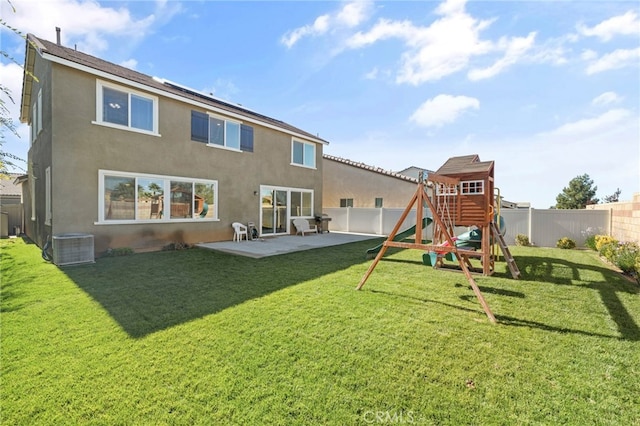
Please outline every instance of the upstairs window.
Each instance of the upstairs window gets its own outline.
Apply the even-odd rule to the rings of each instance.
[[[383,206],[383,198],[381,197],[376,197],[374,201],[375,205],[375,208],[382,208]]]
[[[478,194],[484,194],[484,181],[480,180],[475,181],[464,181],[460,182],[461,194],[469,195]]]
[[[293,140],[292,143],[292,164],[299,165],[311,168],[316,168],[316,160],[315,155],[316,149],[315,144]]]
[[[31,126],[31,142],[33,143],[42,129],[42,90],[40,89],[37,96],[36,101],[32,107]]]
[[[253,152],[253,128],[242,123],[196,111],[191,111],[191,140],[242,151]]]
[[[349,207],[353,207],[353,199],[351,198],[344,198],[340,199],[340,207],[343,208]]]
[[[133,91],[123,87],[112,85],[107,85],[98,81],[97,94],[98,101],[96,123],[144,132],[157,133],[158,127],[158,122],[157,118],[158,112],[158,102],[156,97]]]

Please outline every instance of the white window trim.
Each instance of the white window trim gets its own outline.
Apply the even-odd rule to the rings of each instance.
[[[453,186],[446,184],[441,183],[437,183],[436,186],[436,195],[440,196],[453,195],[457,195],[458,193],[458,185]],[[444,188],[447,188],[447,191],[443,191]]]
[[[45,225],[51,225],[52,219],[52,214],[51,183],[52,185],[51,178],[51,168],[50,166],[45,169]]]
[[[100,169],[99,174],[98,209],[98,221],[93,224],[98,225],[146,224],[189,223],[215,222],[219,221],[219,211],[218,207],[219,185],[217,180],[201,179],[188,177],[126,172]],[[144,219],[122,220],[108,220],[104,218],[105,207],[104,186],[104,179],[105,175],[133,178],[162,179],[166,181],[186,181],[196,183],[215,184],[214,195],[213,218],[186,218],[172,219],[169,214],[160,219]],[[164,197],[165,207],[165,211],[170,211],[170,196]],[[166,194],[170,194],[170,188],[163,188]],[[137,194],[137,188],[134,188],[135,194]]]
[[[216,114],[206,111],[208,118],[213,118],[221,120],[225,123],[224,141],[224,145],[220,145],[209,142],[210,130],[208,127],[208,141],[206,146],[214,148],[223,149],[235,152],[244,152],[240,149],[241,143],[241,130],[239,131],[239,135],[238,148],[235,148],[227,146],[227,140],[226,123],[229,122],[237,124],[239,127],[244,123],[241,121],[232,119]]]
[[[96,80],[96,120],[91,122],[94,124],[143,134],[160,137],[159,130],[159,102],[158,97],[123,86],[118,85],[101,80]],[[104,87],[124,92],[130,95],[133,94],[151,100],[153,104],[153,130],[150,131],[103,121],[103,89]],[[129,103],[129,112],[131,111],[130,96],[128,97]]]
[[[291,144],[291,161],[290,165],[298,167],[302,167],[308,169],[317,170],[317,165],[316,144],[298,139],[292,137]],[[295,163],[294,160],[294,143],[299,143],[304,146],[308,145],[313,146],[314,152],[314,165],[310,166],[303,164]],[[304,164],[304,150],[303,148],[303,162]]]
[[[310,209],[311,207],[311,215],[307,216],[307,215],[300,216],[290,215],[290,218],[314,218],[314,198],[315,192],[310,189],[305,189],[287,188],[288,194],[287,193],[289,208],[290,210],[292,202],[291,197],[292,192],[307,193],[311,193]]]
[[[464,195],[484,195],[485,185],[483,180],[473,180],[471,181],[461,181],[460,184],[460,193]],[[464,189],[464,184],[472,184],[470,183],[480,184],[482,191],[478,192],[469,192]]]

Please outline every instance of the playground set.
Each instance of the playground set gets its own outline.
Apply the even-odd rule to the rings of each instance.
[[[519,278],[520,272],[504,240],[505,224],[500,214],[500,199],[499,192],[494,186],[494,161],[481,162],[477,154],[458,157],[452,157],[434,173],[430,173],[426,179],[420,176],[416,191],[388,237],[382,244],[367,251],[368,255],[376,253],[375,258],[360,282],[356,289],[361,289],[389,247],[394,247],[423,250],[423,264],[438,268],[445,268],[444,260],[457,260],[459,269],[463,271],[490,321],[496,322],[495,318],[478,287],[471,273],[477,271],[471,263],[470,259],[479,259],[481,266],[479,271],[484,275],[492,275],[495,271],[495,263],[498,256],[498,246],[502,252],[513,278]],[[416,225],[400,233],[401,227],[415,206]],[[428,240],[423,239],[424,231],[431,224],[432,239]],[[471,230],[455,236],[455,227],[465,227]],[[431,212],[432,217],[426,217],[425,208]],[[416,235],[413,241],[404,241],[412,235]]]

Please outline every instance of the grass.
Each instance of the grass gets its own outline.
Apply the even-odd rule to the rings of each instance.
[[[43,261],[36,246],[14,239],[0,242],[2,282],[1,414],[2,424],[144,424],[335,425],[395,423],[432,424],[604,424],[640,424],[640,288],[603,264],[594,252],[524,247],[511,248],[524,278],[511,280],[503,262],[494,276],[475,278],[500,324],[490,324],[463,274],[434,270],[421,264],[421,252],[395,250],[378,265],[361,292],[354,290],[370,263],[364,255],[371,241],[259,259],[253,259],[196,249],[100,259],[93,265],[59,268]]]

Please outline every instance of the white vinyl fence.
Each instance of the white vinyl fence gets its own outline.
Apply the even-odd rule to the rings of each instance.
[[[611,222],[611,214],[609,210],[582,210],[526,209],[519,210],[507,209],[502,209],[501,214],[504,219],[506,227],[505,239],[508,244],[513,245],[517,234],[525,234],[533,245],[544,247],[555,247],[558,240],[564,237],[568,237],[575,241],[578,247],[584,247],[584,243],[588,234],[610,234]],[[323,213],[330,217],[329,228],[332,231],[372,234],[383,236],[389,235],[405,209],[377,208],[349,208],[323,208]],[[400,229],[401,232],[415,224],[415,209],[410,212]],[[424,232],[424,238],[431,238],[431,225]],[[458,233],[466,232],[467,228],[460,227]],[[432,216],[428,210],[426,216]]]

